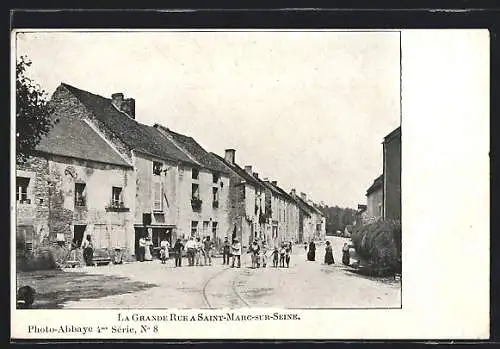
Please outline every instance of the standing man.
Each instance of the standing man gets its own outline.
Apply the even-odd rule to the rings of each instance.
[[[238,260],[237,267],[240,268],[241,264],[241,245],[238,240],[239,239],[235,238],[233,243],[231,247],[232,253],[232,263],[231,267],[234,267],[236,258]]]
[[[182,243],[180,238],[177,238],[176,243],[175,243],[173,248],[175,255],[175,266],[177,267],[181,267],[182,261],[182,251],[184,247],[184,246]]]
[[[231,246],[229,242],[227,237],[226,236],[223,245],[223,265],[227,264],[228,266],[229,264],[229,260],[231,252]]]
[[[190,237],[186,244],[187,254],[189,266],[194,266],[196,250],[196,243],[193,237]]]
[[[207,236],[204,241],[204,265],[207,265],[207,260],[209,265],[211,266],[211,259],[212,241],[210,240],[210,236]]]
[[[93,264],[93,246],[91,238],[91,235],[87,234],[86,239],[82,242],[83,256],[86,265],[88,266],[92,266]]]
[[[145,258],[146,241],[144,234],[143,234],[139,240],[139,250],[138,248],[139,260],[140,262],[144,262]]]

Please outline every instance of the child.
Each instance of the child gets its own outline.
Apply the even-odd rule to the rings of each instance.
[[[282,245],[279,252],[280,256],[280,267],[285,267],[285,260],[286,250],[284,245],[282,243]]]
[[[266,268],[267,262],[267,254],[268,250],[267,245],[265,241],[262,242],[261,253],[261,259],[263,268]]]
[[[274,249],[272,253],[273,259],[273,267],[277,268],[278,266],[278,264],[279,252],[277,247],[274,247]]]

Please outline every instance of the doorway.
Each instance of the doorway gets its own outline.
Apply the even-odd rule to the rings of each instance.
[[[74,231],[72,243],[78,248],[80,248],[83,240],[84,238],[84,234],[86,229],[86,225],[74,225]]]

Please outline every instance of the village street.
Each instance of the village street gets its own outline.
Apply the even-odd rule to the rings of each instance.
[[[358,275],[347,270],[341,263],[341,249],[344,239],[329,237],[333,243],[336,264],[329,266],[323,264],[324,246],[320,245],[317,249],[316,262],[306,262],[304,247],[298,245],[294,247],[290,268],[271,268],[251,269],[249,258],[244,258],[241,268],[230,268],[222,265],[222,259],[214,258],[212,266],[196,267],[188,267],[184,258],[182,268],[174,268],[172,259],[164,266],[157,260],[149,262],[69,269],[61,271],[18,273],[18,286],[29,285],[35,288],[37,293],[34,308],[232,308],[255,307],[310,308],[326,308],[399,307],[401,294],[400,282],[390,279],[375,279]]]

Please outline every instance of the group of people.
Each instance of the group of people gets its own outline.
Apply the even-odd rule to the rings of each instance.
[[[251,255],[251,267],[254,268],[266,267],[267,265],[269,250],[267,243],[263,240],[260,244],[256,238],[250,246],[248,253],[252,254]],[[290,261],[290,257],[292,250],[292,242],[282,242],[279,246],[275,246],[270,254],[272,257],[273,263],[273,267],[289,267]]]
[[[328,265],[335,264],[333,253],[332,245],[331,245],[330,241],[326,241],[324,263]],[[307,242],[304,243],[304,248],[307,252],[307,261],[315,261],[316,247],[314,241],[311,241],[308,246]],[[342,263],[345,265],[349,265],[350,261],[350,248],[349,243],[345,242],[342,249]]]

